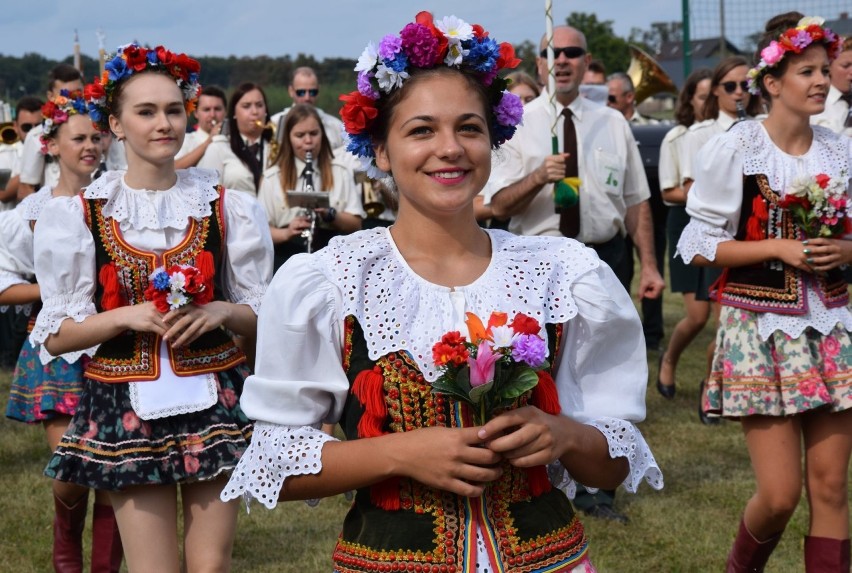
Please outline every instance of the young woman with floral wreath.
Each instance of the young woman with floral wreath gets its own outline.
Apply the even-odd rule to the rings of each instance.
[[[187,572],[229,569],[237,508],[218,499],[225,479],[246,447],[252,428],[236,402],[245,376],[244,355],[232,342],[232,333],[252,337],[256,328],[256,312],[271,273],[271,243],[261,208],[252,198],[220,188],[216,173],[195,169],[175,171],[174,158],[182,144],[187,115],[198,95],[198,63],[185,55],[131,44],[120,48],[101,78],[85,88],[90,116],[100,130],[110,129],[126,146],[128,171],[105,173],[80,196],[55,199],[46,205],[35,231],[35,264],[44,306],[30,337],[48,353],[84,352],[92,356],[85,368],[86,379],[78,409],[44,473],[54,479],[109,491],[122,536],[129,571],[181,572],[178,533],[178,484],[183,511],[183,555]]]
[[[358,61],[358,91],[341,97],[350,150],[370,162],[371,176],[391,175],[399,194],[399,215],[393,226],[336,237],[321,252],[293,256],[275,275],[259,318],[258,370],[248,381],[240,404],[257,422],[252,442],[222,495],[224,500],[246,495],[272,508],[279,500],[315,498],[358,489],[333,556],[334,571],[592,571],[585,533],[565,494],[550,481],[548,463],[557,484],[580,482],[609,489],[623,482],[633,492],[644,477],[660,488],[663,480],[649,448],[632,422],[643,418],[647,370],[640,322],[633,305],[610,269],[589,249],[570,239],[515,236],[500,230],[482,230],[475,221],[473,202],[489,178],[492,151],[513,135],[524,107],[497,72],[518,65],[510,44],[497,44],[484,29],[451,16],[438,20],[423,11],[397,35],[386,35],[377,47],[371,43]],[[498,373],[517,372],[526,385],[497,409],[471,407],[442,382],[454,368],[473,394],[495,388]],[[341,423],[349,440],[340,442],[318,430],[322,423]]]
[[[0,220],[0,305],[40,305],[40,287],[31,281],[35,274],[33,255],[33,231],[46,204],[55,197],[75,197],[88,185],[101,160],[101,135],[87,115],[87,106],[82,93],[63,91],[42,107],[43,122],[42,151],[54,157],[59,167],[59,178],[55,187],[46,186],[23,200],[14,210],[3,213]],[[51,452],[55,450],[77,407],[83,387],[83,368],[79,353],[64,354],[43,365],[35,348],[28,339],[23,345],[13,375],[6,415],[10,419],[44,426]],[[56,572],[77,572],[83,569],[82,538],[88,506],[89,487],[52,479],[55,509],[52,560]],[[91,571],[96,572],[118,572],[122,558],[122,547],[114,515],[106,492],[96,491],[93,511]]]
[[[849,572],[848,468],[852,446],[852,315],[840,266],[852,262],[849,219],[849,179],[852,166],[852,142],[824,128],[809,125],[810,117],[823,111],[829,86],[829,62],[838,55],[841,40],[817,18],[806,18],[794,11],[771,18],[756,56],[757,65],[748,72],[749,89],[770,103],[766,120],[742,122],[710,141],[697,157],[695,179],[686,204],[691,219],[677,247],[686,262],[724,267],[718,293],[722,306],[714,359],[703,408],[710,414],[740,420],[756,479],[756,492],[748,502],[728,562],[728,571],[762,571],[799,501],[803,480],[810,508],[810,523],[804,545],[806,572]]]

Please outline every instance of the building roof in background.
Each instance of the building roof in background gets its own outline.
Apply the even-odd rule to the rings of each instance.
[[[719,37],[713,38],[690,40],[690,51],[693,61],[716,57],[717,59],[721,51],[720,48],[721,43]],[[683,43],[680,41],[669,41],[662,44],[658,54],[654,57],[659,61],[678,60],[682,60],[683,56]],[[727,55],[741,55],[741,51],[732,43],[728,39],[724,39]]]

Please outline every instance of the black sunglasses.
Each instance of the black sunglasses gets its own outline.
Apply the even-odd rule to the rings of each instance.
[[[312,97],[316,97],[318,94],[319,89],[313,88],[315,89],[296,89],[295,92],[298,97],[303,97],[307,94],[308,94]]]
[[[558,59],[561,53],[571,60],[583,56],[586,52],[585,48],[574,46],[553,48],[554,55],[554,59]],[[547,49],[545,49],[540,52],[540,56],[543,58],[547,58]]]
[[[720,84],[724,89],[726,93],[731,94],[735,92],[738,85],[744,93],[748,91],[748,82],[746,81],[737,82],[733,81],[728,81]]]
[[[609,103],[616,103],[617,99],[616,96],[612,95],[608,95],[607,99]]]
[[[34,127],[34,123],[23,123],[19,125],[22,132],[27,133]]]

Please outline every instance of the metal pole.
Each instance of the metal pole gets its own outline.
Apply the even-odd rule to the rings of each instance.
[[[551,126],[552,148],[554,154],[558,153],[558,140],[556,127],[559,115],[556,103],[556,91],[553,44],[553,27],[552,0],[545,0],[546,35],[547,51],[547,66],[548,74],[547,81],[549,101],[553,111],[554,118]]]
[[[719,11],[720,9],[720,36],[719,40],[720,46],[720,57],[724,59],[727,55],[727,48],[725,38],[725,17],[724,0],[720,0]]]
[[[682,0],[682,51],[683,55],[682,59],[683,63],[684,82],[691,72],[691,48],[689,0]]]

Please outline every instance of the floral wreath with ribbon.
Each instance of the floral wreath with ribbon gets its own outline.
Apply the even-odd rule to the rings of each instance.
[[[339,97],[345,103],[340,112],[348,138],[347,150],[361,158],[368,175],[374,179],[388,176],[376,167],[372,138],[372,127],[378,114],[376,103],[381,97],[401,88],[414,69],[427,69],[444,66],[472,72],[487,89],[493,115],[491,126],[495,149],[513,136],[523,114],[523,104],[518,96],[507,91],[508,80],[497,75],[501,70],[514,68],[520,63],[511,44],[505,42],[497,44],[480,25],[472,25],[452,15],[435,21],[431,13],[422,11],[396,35],[386,35],[377,46],[371,41],[361,55],[354,70],[358,73],[357,90]]]
[[[122,81],[137,73],[150,70],[167,72],[176,82],[182,93],[187,114],[193,111],[201,90],[198,80],[200,69],[199,62],[183,53],[176,54],[161,46],[151,49],[140,46],[134,42],[117,48],[117,53],[106,61],[103,74],[92,83],[85,86],[84,95],[88,104],[89,114],[96,127],[102,131],[109,131],[108,119],[112,105],[112,98],[117,85]]]
[[[42,106],[41,111],[43,119],[43,130],[40,136],[41,148],[41,153],[46,155],[48,142],[55,134],[58,130],[59,126],[67,122],[70,116],[79,114],[84,115],[88,113],[86,102],[81,91],[77,90],[70,92],[68,90],[62,89],[59,95],[50,100]]]
[[[799,54],[815,42],[820,42],[824,44],[828,53],[829,61],[834,60],[842,50],[842,38],[824,25],[825,20],[820,17],[803,17],[794,28],[790,28],[781,33],[778,40],[773,40],[760,52],[761,58],[758,64],[749,70],[747,77],[749,93],[760,95],[760,80],[769,68],[777,66],[788,53]]]

